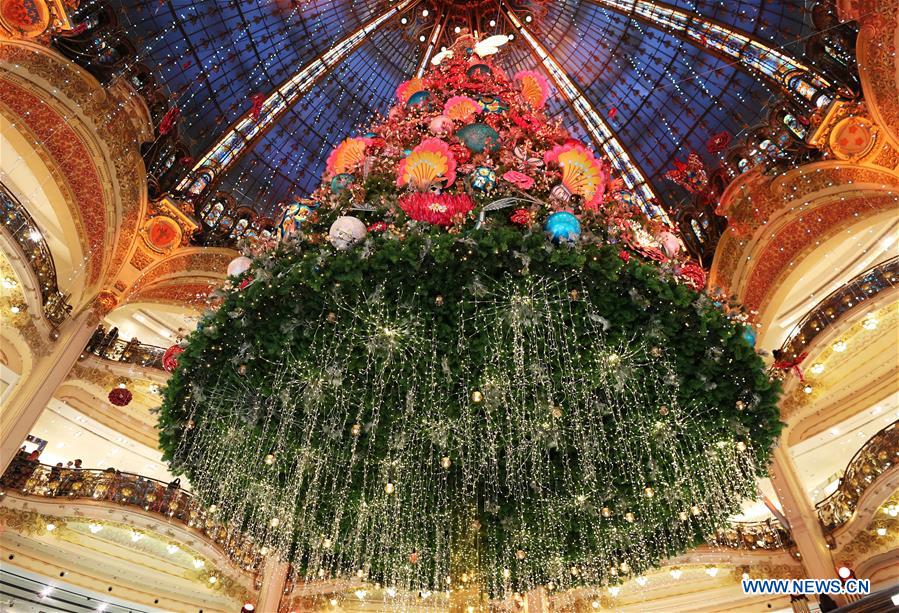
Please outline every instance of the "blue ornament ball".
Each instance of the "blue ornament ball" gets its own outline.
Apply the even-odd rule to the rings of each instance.
[[[471,185],[473,189],[477,191],[488,192],[492,191],[496,184],[496,173],[492,168],[481,166],[475,169],[471,176]]]
[[[332,193],[339,194],[345,190],[349,185],[353,183],[354,179],[353,175],[348,173],[342,173],[334,176],[331,181],[330,186]]]
[[[482,153],[486,150],[493,152],[499,151],[500,145],[500,138],[498,133],[493,128],[486,124],[480,123],[473,123],[462,127],[455,134],[469,150],[474,153]]]
[[[745,341],[752,347],[755,347],[756,343],[756,333],[754,329],[750,326],[744,326],[742,336]]]
[[[407,104],[408,107],[412,107],[419,106],[425,104],[428,100],[430,96],[429,92],[425,90],[417,92],[409,97]]]
[[[574,243],[579,239],[581,232],[581,228],[578,218],[572,213],[566,211],[554,212],[549,216],[544,226],[544,230],[552,242],[557,244],[562,243]]]

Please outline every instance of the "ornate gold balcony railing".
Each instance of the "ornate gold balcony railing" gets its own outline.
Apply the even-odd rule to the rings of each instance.
[[[177,522],[196,531],[210,541],[241,568],[250,572],[259,571],[263,558],[262,553],[237,530],[216,521],[215,514],[201,505],[190,493],[170,484],[146,477],[113,469],[97,469],[65,468],[49,466],[18,455],[0,479],[3,492],[16,491],[25,495],[56,499],[95,501],[137,509],[156,515],[168,522]]]
[[[829,496],[816,505],[817,515],[826,533],[832,532],[849,521],[856,511],[860,498],[883,473],[899,463],[899,419],[871,437],[850,461],[836,490]]]
[[[115,332],[107,332],[102,326],[97,329],[85,348],[85,353],[94,355],[103,359],[151,368],[163,369],[162,359],[166,349],[158,346],[142,343],[135,339],[129,341],[119,338]]]
[[[899,256],[896,256],[863,272],[844,285],[831,293],[817,304],[793,329],[781,348],[780,360],[793,360],[807,350],[814,340],[843,315],[864,302],[871,299],[883,291],[899,285]]]
[[[67,296],[58,289],[56,270],[52,255],[39,227],[24,207],[2,182],[0,182],[0,221],[24,254],[39,284],[43,314],[54,327],[65,321],[73,307],[67,303]]]

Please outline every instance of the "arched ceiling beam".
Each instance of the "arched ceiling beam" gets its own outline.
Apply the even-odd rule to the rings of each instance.
[[[664,3],[647,0],[586,0],[590,3],[606,8],[672,35],[722,59],[736,63],[739,68],[755,77],[764,79],[803,103],[817,106],[822,94],[827,95],[827,102],[832,98],[831,91],[833,84],[813,69],[787,54],[766,44],[761,40],[744,32],[736,30],[718,22]]]
[[[339,41],[327,51],[304,66],[264,99],[260,107],[258,119],[254,119],[253,113],[249,111],[236,121],[197,163],[189,174],[178,183],[176,190],[197,196],[201,195],[215,183],[217,178],[222,176],[251,148],[255,141],[271,127],[321,79],[348,57],[364,41],[367,36],[397,14],[416,4],[419,0],[402,0],[393,7],[368,22],[348,36]]]
[[[627,188],[632,191],[643,211],[651,217],[659,219],[671,225],[664,210],[659,206],[657,197],[643,172],[608,125],[580,89],[567,74],[561,65],[539,41],[529,32],[511,9],[504,5],[505,17],[529,46],[571,108],[580,120],[590,137],[619,173]]]
[[[416,72],[416,77],[420,78],[426,69],[435,49],[437,44],[440,39],[449,19],[449,12],[435,19],[435,26],[428,40],[427,47],[418,68]]]

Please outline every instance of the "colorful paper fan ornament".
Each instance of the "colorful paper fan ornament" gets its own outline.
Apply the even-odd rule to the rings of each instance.
[[[455,218],[462,217],[474,208],[474,203],[470,197],[464,193],[456,195],[427,193],[408,193],[401,196],[398,202],[399,206],[411,219],[441,226],[451,226]]]
[[[365,158],[365,153],[366,147],[370,145],[372,141],[370,138],[356,138],[352,137],[346,139],[337,146],[330,154],[326,162],[326,177],[347,173],[352,171],[362,164]]]
[[[283,239],[297,234],[302,226],[310,217],[318,207],[318,203],[307,199],[301,199],[286,206],[283,211],[278,224],[278,231],[279,239]]]
[[[568,193],[581,196],[585,201],[584,208],[593,209],[599,208],[605,189],[607,174],[600,160],[595,157],[593,153],[577,142],[557,146],[546,152],[544,159],[547,164],[556,163],[562,170],[562,179],[561,184]]]
[[[686,163],[679,160],[674,160],[674,164],[675,168],[665,173],[665,178],[676,183],[691,193],[697,194],[703,192],[708,184],[708,177],[704,163],[701,158],[697,153],[693,152],[688,155]]]
[[[444,106],[443,114],[455,121],[467,122],[482,111],[481,106],[474,100],[466,96],[453,96],[448,99]]]
[[[446,187],[454,183],[456,163],[448,144],[439,138],[427,138],[414,148],[408,156],[401,161],[397,171],[397,185],[401,187],[407,185],[418,191],[426,191],[440,179],[444,179]]]
[[[420,78],[414,78],[400,84],[396,90],[396,95],[399,101],[405,105],[413,95],[423,90],[424,88],[423,80]]]
[[[539,109],[543,108],[550,94],[550,88],[547,80],[543,75],[535,71],[521,71],[516,74],[514,78],[521,83],[521,93],[525,100],[535,109]]]

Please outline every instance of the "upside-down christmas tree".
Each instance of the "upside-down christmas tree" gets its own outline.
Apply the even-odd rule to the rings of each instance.
[[[543,112],[551,88],[538,72],[506,75],[470,37],[462,37],[423,77],[404,82],[397,90],[398,103],[369,132],[347,138],[329,155],[320,189],[285,207],[278,244],[250,245],[252,259],[238,258],[216,311],[206,314],[186,342],[166,391],[160,419],[162,445],[174,469],[188,477],[195,493],[211,508],[208,520],[235,527],[257,546],[290,561],[301,578],[366,581],[396,595],[477,589],[496,598],[544,585],[552,589],[616,584],[704,540],[753,493],[779,428],[776,389],[765,374],[747,327],[703,292],[704,270],[681,252],[679,239],[659,221],[647,218],[604,161]]]

